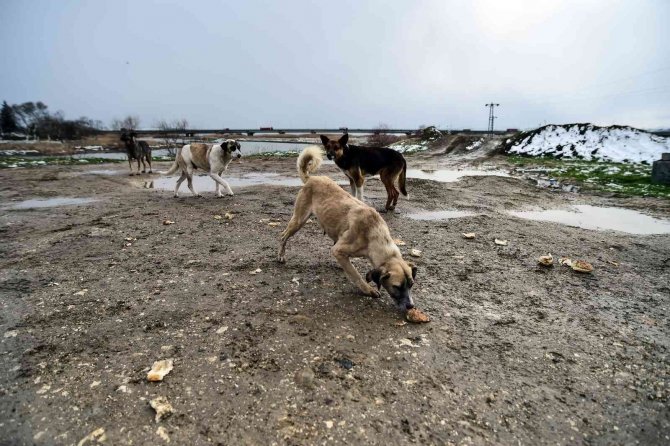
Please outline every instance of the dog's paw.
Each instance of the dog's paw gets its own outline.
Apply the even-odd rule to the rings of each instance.
[[[380,291],[374,288],[370,287],[366,294],[373,298],[380,298],[381,296],[381,295]]]
[[[277,257],[277,261],[282,264],[286,262],[285,256],[284,255],[280,255]]]

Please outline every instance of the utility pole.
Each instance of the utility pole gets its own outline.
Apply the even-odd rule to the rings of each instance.
[[[498,117],[494,115],[494,107],[497,107],[501,105],[497,103],[490,103],[484,105],[489,108],[488,130],[489,135],[492,135],[494,127],[494,121]]]

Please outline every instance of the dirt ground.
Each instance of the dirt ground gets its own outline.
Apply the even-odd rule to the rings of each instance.
[[[51,167],[0,171],[0,353],[0,445],[136,444],[241,444],[389,444],[658,445],[670,442],[670,324],[670,235],[641,236],[596,231],[518,219],[503,212],[534,207],[553,208],[575,203],[626,206],[670,218],[668,200],[595,196],[552,192],[511,177],[468,177],[452,183],[408,180],[409,200],[401,197],[397,212],[383,215],[395,237],[407,242],[401,251],[422,250],[413,300],[433,318],[425,325],[405,324],[386,294],[379,300],[359,295],[330,255],[331,242],[312,221],[289,242],[286,265],[275,262],[279,235],[290,217],[297,187],[259,186],[235,189],[235,197],[216,199],[210,191],[202,198],[173,198],[169,191],[141,188],[145,177],[127,177],[124,165],[108,165],[120,175],[86,174],[104,167]],[[295,176],[295,159],[243,159],[229,168],[229,176],[244,172],[275,172]],[[55,197],[95,197],[93,204],[10,211],[13,200]],[[541,268],[535,259],[546,253],[591,261],[596,271],[580,275],[566,267]],[[477,215],[444,221],[415,221],[406,215],[417,209],[458,209]],[[154,361],[173,357],[174,368],[161,383],[146,382],[146,374]],[[164,396],[174,408],[174,414],[156,423],[149,401]],[[371,179],[366,188],[367,197],[380,209],[384,198],[380,181]],[[342,180],[334,165],[325,165],[321,171]],[[369,265],[361,259],[354,264],[365,274]],[[475,240],[464,240],[462,232],[477,232]],[[507,247],[494,244],[494,238],[509,240]],[[409,157],[410,166],[425,159]],[[233,219],[213,217],[230,212]]]

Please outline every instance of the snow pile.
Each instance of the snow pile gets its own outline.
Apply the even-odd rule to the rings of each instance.
[[[484,139],[483,138],[474,142],[465,148],[466,151],[470,151],[472,150],[480,147],[484,141]]]
[[[433,140],[441,137],[442,133],[434,126],[429,126],[422,129],[420,129],[418,133],[421,139],[426,140]]]
[[[428,149],[428,145],[424,142],[417,143],[416,139],[412,140],[404,140],[390,145],[389,147],[401,153],[408,154],[421,151],[424,151]]]
[[[563,125],[548,125],[529,132],[524,132],[512,139],[507,140],[505,149],[507,153],[535,156],[552,156],[558,158],[575,158],[587,160],[639,163],[643,162],[650,163],[661,158],[661,153],[670,151],[670,139],[652,134],[632,127],[622,126],[601,127],[590,124],[565,124]]]

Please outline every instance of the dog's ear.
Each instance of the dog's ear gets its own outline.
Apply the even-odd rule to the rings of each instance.
[[[241,152],[241,144],[239,142],[235,141],[235,145],[237,150]]]
[[[416,278],[417,271],[417,267],[414,263],[408,262],[408,265],[411,269],[412,279],[415,280]]]
[[[382,280],[387,278],[391,275],[388,273],[384,273],[381,269],[377,268],[370,271],[366,274],[366,282],[374,282],[377,286],[380,290]]]
[[[338,141],[341,147],[347,146],[346,145],[348,141],[348,133],[345,133]]]
[[[320,135],[320,139],[321,139],[323,145],[325,146],[329,142],[329,138],[325,135]]]

